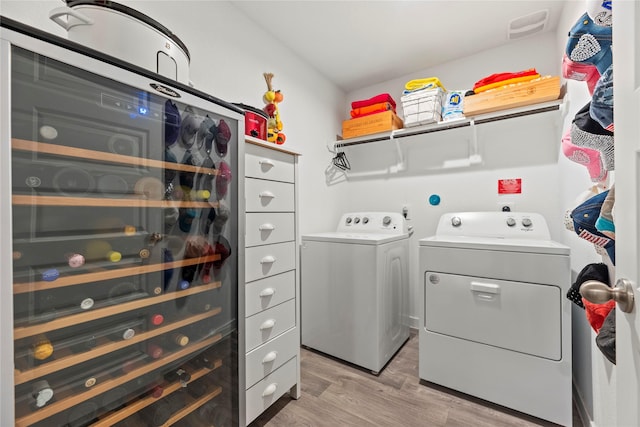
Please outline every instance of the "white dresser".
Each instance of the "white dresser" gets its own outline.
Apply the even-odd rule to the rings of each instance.
[[[299,260],[298,251],[296,179],[298,154],[269,143],[246,136],[245,153],[245,202],[246,206],[245,269],[245,337],[246,359],[245,369],[246,391],[246,425],[251,422],[287,391],[296,400],[300,395]]]

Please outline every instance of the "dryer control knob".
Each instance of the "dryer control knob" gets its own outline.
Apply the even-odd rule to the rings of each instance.
[[[522,225],[525,227],[530,227],[532,226],[532,222],[531,219],[527,218],[523,218],[522,221]]]
[[[384,226],[386,226],[390,225],[391,221],[392,221],[391,217],[387,216],[385,216],[382,221]]]
[[[516,225],[516,220],[514,218],[510,217],[508,219],[507,217],[506,224],[510,227],[512,227]]]
[[[362,220],[363,225],[364,224],[367,224],[369,221],[368,217],[364,217]]]
[[[357,224],[360,222],[360,218],[358,217],[357,216],[354,220],[354,223]]]
[[[451,222],[454,227],[456,227],[460,226],[462,222],[460,218],[456,216],[451,219]]]
[[[349,224],[352,222],[352,218],[351,217],[347,217],[346,219],[346,223]]]

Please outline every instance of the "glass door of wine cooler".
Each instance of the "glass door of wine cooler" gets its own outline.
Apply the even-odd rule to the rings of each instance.
[[[239,200],[238,137],[244,128],[240,112],[195,91],[119,67],[49,40],[36,40],[5,28],[2,34],[2,77],[10,91],[1,95],[9,110],[3,113],[3,123],[10,123],[9,139],[1,141],[10,154],[10,169],[0,172],[11,189],[2,193],[2,204],[10,210],[10,224],[2,224],[3,245],[11,245],[11,260],[2,259],[2,287],[11,287],[11,301],[1,301],[3,311],[12,313],[13,377],[13,420],[16,426],[235,426],[239,424],[238,269]]]

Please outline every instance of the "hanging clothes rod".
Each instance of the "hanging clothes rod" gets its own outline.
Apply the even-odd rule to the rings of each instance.
[[[406,128],[390,131],[389,135],[368,138],[364,137],[360,140],[353,141],[339,142],[335,144],[335,148],[339,148],[357,145],[390,140],[412,136],[437,132],[466,127],[470,127],[474,122],[475,125],[530,115],[559,110],[563,107],[561,103],[557,103],[553,105],[506,114],[477,119],[467,119],[460,121],[453,121],[450,123],[445,122],[429,125],[425,128],[418,127],[414,128]]]

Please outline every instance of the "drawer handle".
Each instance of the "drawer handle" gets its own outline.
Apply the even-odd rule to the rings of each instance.
[[[275,289],[271,288],[264,288],[259,294],[260,297],[266,297],[273,296],[275,293]]]
[[[261,198],[275,198],[275,196],[272,192],[268,191],[264,191],[259,194],[260,199]]]
[[[266,364],[274,361],[277,357],[277,351],[270,351],[262,360],[262,364]]]
[[[271,160],[267,159],[263,159],[259,161],[260,166],[261,165],[265,165],[270,167],[274,167],[275,165]]]
[[[276,258],[273,256],[270,255],[263,257],[260,262],[262,264],[271,264],[276,262]]]
[[[266,387],[262,394],[262,397],[267,397],[272,395],[276,392],[277,388],[277,383],[272,383]]]
[[[271,329],[275,326],[275,322],[276,323],[274,319],[269,319],[267,320],[261,324],[259,329],[262,331],[264,330]]]
[[[472,281],[470,287],[471,291],[476,292],[480,292],[496,294],[500,293],[500,285],[491,283],[484,283]]]
[[[275,229],[275,227],[274,225],[269,223],[266,223],[259,226],[259,228],[260,231],[271,231]]]

